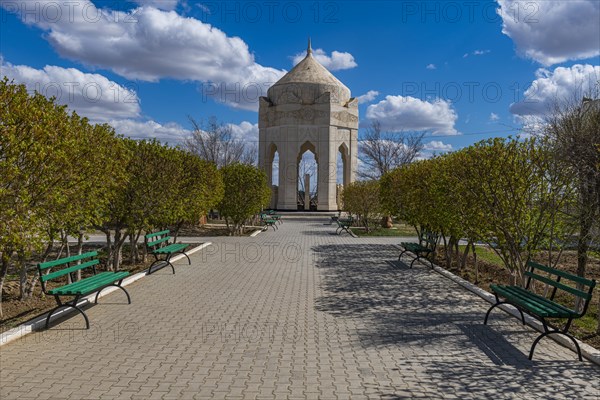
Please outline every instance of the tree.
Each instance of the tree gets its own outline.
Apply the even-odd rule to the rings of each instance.
[[[584,99],[583,100],[557,102],[552,111],[546,118],[544,133],[552,142],[554,153],[566,169],[572,172],[577,188],[576,192],[577,200],[575,204],[573,217],[578,227],[577,251],[578,255],[578,275],[585,276],[589,245],[592,238],[592,229],[597,220],[600,210],[600,154],[597,149],[600,142],[600,100]]]
[[[54,101],[39,94],[29,95],[24,85],[15,85],[4,79],[0,84],[0,247],[2,264],[0,270],[0,293],[9,268],[13,265],[19,272],[20,278],[21,298],[31,295],[38,276],[29,280],[27,259],[31,253],[41,250],[47,244],[43,259],[49,254],[56,232],[60,231],[65,239],[67,233],[78,233],[90,227],[100,216],[110,200],[113,188],[121,183],[120,151],[113,130],[105,126],[92,126],[74,113],[68,114],[66,107],[56,105]],[[115,163],[106,163],[109,155],[115,159]]]
[[[216,206],[223,199],[224,187],[222,176],[220,172],[213,163],[201,159],[196,155],[186,151],[180,153],[179,161],[180,161],[181,176],[177,184],[177,194],[174,199],[173,209],[176,228],[174,234],[176,240],[179,230],[184,223],[197,223],[202,216],[207,214],[209,210]]]
[[[378,179],[386,173],[397,167],[411,163],[423,148],[422,140],[425,133],[389,132],[382,132],[380,122],[374,120],[366,130],[363,140],[360,145],[360,158],[365,168],[358,171],[359,176],[366,179]]]
[[[231,126],[220,123],[214,116],[209,118],[207,122],[202,121],[198,122],[190,117],[190,121],[193,127],[193,131],[190,137],[185,140],[184,147],[189,151],[197,155],[202,159],[213,163],[219,168],[235,163],[240,163],[254,165],[257,159],[257,149],[255,144],[251,145],[238,138],[235,138]]]
[[[231,234],[241,234],[245,221],[269,204],[271,196],[271,190],[267,183],[267,178],[265,173],[254,166],[243,164],[231,164],[220,169],[223,178],[224,186],[224,195],[222,200],[218,206],[220,213],[225,219]]]
[[[380,200],[380,186],[379,181],[371,180],[373,181],[361,181],[353,182],[345,187],[342,193],[342,197],[345,210],[352,214],[356,214],[367,232],[370,232],[370,225],[376,217],[380,215],[381,211]]]
[[[594,226],[598,227],[598,218],[600,210],[600,102],[597,89],[595,94],[596,100],[577,95],[571,100],[556,101],[554,107],[546,117],[543,133],[552,141],[554,153],[566,170],[572,171],[576,187],[576,200],[573,207],[569,210],[577,230],[577,257],[578,261],[577,272],[579,276],[585,276],[588,258],[589,244],[593,238]],[[600,304],[599,304],[597,333],[600,334]]]
[[[458,239],[467,236],[471,241],[478,240],[485,241],[497,253],[516,280],[521,283],[527,262],[544,242],[559,235],[562,227],[562,212],[571,200],[572,187],[570,174],[558,165],[550,150],[546,141],[534,139],[523,140],[497,138],[481,142],[457,152],[404,166],[385,175],[382,179],[382,203],[386,209],[399,215],[409,223],[443,233],[443,238],[450,237],[446,247],[455,247],[455,252],[458,256]]]

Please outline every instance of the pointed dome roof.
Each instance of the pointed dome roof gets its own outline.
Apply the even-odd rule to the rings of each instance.
[[[298,97],[302,97],[303,103],[313,102],[319,97],[328,91],[337,102],[346,103],[350,98],[350,90],[313,57],[309,38],[309,42],[306,57],[273,85],[268,89],[268,97],[274,104],[290,102],[282,99],[281,95],[291,89],[297,92]]]

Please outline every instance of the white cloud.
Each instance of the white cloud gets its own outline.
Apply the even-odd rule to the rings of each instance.
[[[0,75],[5,76],[16,83],[25,85],[30,92],[37,91],[47,97],[55,96],[57,102],[68,106],[70,110],[75,110],[79,115],[87,117],[93,122],[103,122],[110,119],[125,118],[135,118],[139,116],[140,112],[139,98],[133,89],[124,87],[98,74],[85,73],[75,68],[64,68],[56,66],[45,66],[42,70],[23,65],[13,65],[0,58]]]
[[[114,119],[107,122],[119,134],[136,139],[148,139],[155,138],[173,144],[181,144],[187,138],[191,136],[193,130],[185,128],[176,122],[161,123],[151,120],[143,121],[131,119]],[[247,121],[237,124],[230,123],[225,125],[231,127],[233,138],[252,144],[258,143],[258,124],[253,124]]]
[[[446,152],[451,151],[452,149],[452,145],[450,144],[446,144],[441,141],[431,141],[429,142],[424,144],[424,145],[423,149],[427,151]]]
[[[180,0],[131,0],[135,3],[141,6],[147,6],[154,7],[158,9],[167,10],[174,10],[177,6]]]
[[[263,66],[256,62],[246,43],[240,37],[229,37],[222,31],[197,19],[184,17],[173,11],[165,11],[150,7],[142,7],[125,12],[106,9],[97,9],[91,1],[85,0],[74,2],[57,2],[50,0],[40,0],[33,9],[35,13],[25,12],[23,7],[14,8],[14,1],[0,0],[2,6],[9,11],[17,11],[25,23],[42,29],[46,32],[44,37],[61,56],[89,66],[108,69],[126,78],[153,82],[166,78],[216,84],[204,93],[220,101],[241,108],[254,110],[258,109],[258,97],[265,94],[268,87],[282,76],[285,71]],[[52,15],[45,11],[49,5],[58,12]]]
[[[479,56],[491,53],[491,50],[474,50],[473,52],[469,53],[465,53],[462,58],[466,58],[470,56],[470,55],[475,56]]]
[[[244,121],[239,124],[234,124],[230,123],[226,125],[232,129],[232,135],[237,139],[242,140],[246,142],[250,142],[255,144],[258,143],[258,123],[253,124],[247,121]]]
[[[504,22],[502,32],[513,40],[519,53],[546,66],[555,64],[570,60],[578,60],[600,55],[600,3],[596,0],[559,1],[551,0],[532,0],[528,1],[514,0],[497,0],[500,6],[498,13]]]
[[[147,121],[138,121],[130,119],[122,119],[118,120],[111,120],[107,123],[112,126],[118,134],[119,134],[136,139],[148,139],[155,138],[164,142],[168,142],[172,144],[179,144],[187,137],[191,134],[191,131],[174,122],[163,124],[151,120]]]
[[[367,93],[357,97],[359,104],[368,103],[374,100],[379,94],[379,92],[374,90],[369,90]]]
[[[432,102],[425,101],[409,96],[392,96],[388,95],[385,99],[376,104],[370,105],[367,109],[366,115],[367,119],[380,121],[383,130],[396,131],[408,130],[421,131],[430,131],[434,134],[438,134],[455,135],[459,134],[454,126],[458,117],[450,102],[438,99]]]
[[[499,120],[500,118],[497,114],[492,112],[489,117],[489,119],[491,122],[495,122]]]
[[[326,52],[322,49],[313,50],[313,57],[326,68],[331,71],[349,69],[357,67],[357,65],[352,54],[345,52],[332,51],[331,56],[328,56]],[[298,64],[306,55],[306,51],[293,56],[293,65]]]
[[[570,67],[557,67],[552,71],[542,68],[538,69],[535,74],[537,79],[533,81],[531,86],[524,92],[523,101],[511,104],[510,111],[519,116],[542,116],[550,110],[554,102],[564,100],[569,101],[574,99],[578,95],[583,95],[592,91],[595,86],[600,79],[600,66],[576,64]]]
[[[428,64],[426,67],[426,69],[430,70],[434,70],[437,69],[435,64]]]

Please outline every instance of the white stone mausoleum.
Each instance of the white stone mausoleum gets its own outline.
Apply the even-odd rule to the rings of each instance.
[[[267,97],[260,97],[259,114],[259,167],[265,171],[271,185],[273,184],[273,160],[277,152],[279,156],[279,175],[274,207],[280,210],[298,210],[298,194],[299,164],[303,154],[308,150],[314,154],[317,164],[317,210],[322,211],[338,210],[336,187],[338,180],[338,153],[341,153],[341,167],[343,178],[339,180],[345,185],[354,181],[357,167],[358,138],[358,102],[356,98],[352,98],[350,90],[315,59],[312,54],[312,49],[309,41],[306,57],[278,81],[268,89]]]

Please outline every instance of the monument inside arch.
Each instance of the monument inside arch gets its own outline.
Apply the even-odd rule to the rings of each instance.
[[[315,59],[309,42],[306,57],[278,81],[268,89],[267,97],[261,97],[259,107],[259,165],[267,174],[270,183],[273,184],[273,162],[276,152],[279,156],[278,185],[274,207],[280,210],[298,210],[298,184],[299,174],[299,164],[303,154],[308,150],[314,154],[317,165],[317,209],[321,211],[331,211],[338,210],[337,198],[338,168],[338,153],[341,154],[341,182],[345,185],[355,180],[357,166],[358,140],[358,102],[356,98],[352,98],[350,90]]]

